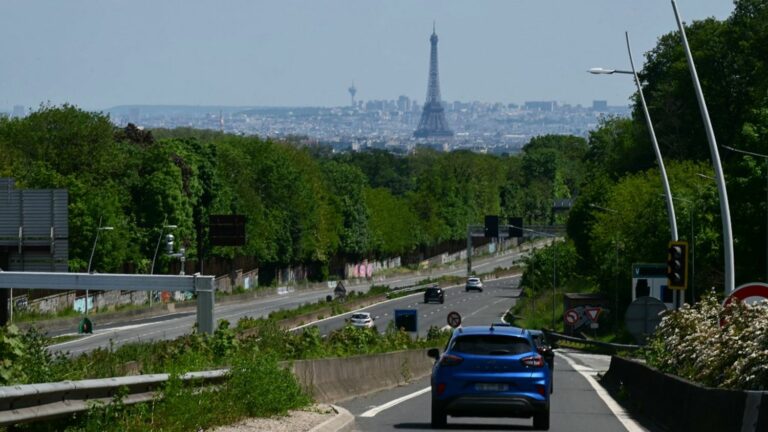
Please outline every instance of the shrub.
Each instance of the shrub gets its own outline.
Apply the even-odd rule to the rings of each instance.
[[[693,306],[685,305],[680,309],[666,315],[650,340],[645,352],[647,363],[662,371],[680,376],[707,386],[735,389],[760,390],[768,388],[768,303],[749,305],[736,301],[723,308],[712,291]]]

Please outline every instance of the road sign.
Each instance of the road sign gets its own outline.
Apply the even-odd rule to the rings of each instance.
[[[768,284],[756,282],[752,282],[740,286],[729,295],[724,302],[722,306],[726,306],[732,302],[736,298],[747,304],[751,304],[766,300],[768,300]]]
[[[592,307],[594,308],[586,308],[585,310],[585,314],[593,323],[596,322],[601,311],[601,308],[597,307]]]
[[[394,316],[395,324],[396,328],[401,329],[408,332],[418,332],[418,327],[417,323],[418,311],[415,309],[396,309],[394,312]]]
[[[458,312],[454,311],[453,311],[449,313],[447,317],[447,324],[453,328],[456,328],[460,326],[462,320],[461,316]]]
[[[570,309],[564,313],[564,319],[567,324],[573,326],[579,319],[579,312],[574,309]]]
[[[209,218],[209,238],[212,246],[242,246],[246,244],[245,231],[245,225],[246,221],[244,215],[211,215]]]
[[[647,337],[652,334],[661,321],[663,315],[668,309],[666,305],[660,300],[649,296],[640,297],[633,301],[628,308],[625,314],[625,325],[629,333],[635,338],[638,343],[644,343]]]

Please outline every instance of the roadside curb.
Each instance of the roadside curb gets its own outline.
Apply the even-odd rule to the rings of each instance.
[[[309,432],[342,432],[351,431],[354,425],[355,418],[349,411],[342,407],[335,405],[331,405],[337,414],[333,418],[329,419],[318,425],[312,428]]]

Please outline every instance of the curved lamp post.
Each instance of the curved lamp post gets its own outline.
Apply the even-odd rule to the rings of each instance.
[[[705,129],[718,188],[723,232],[725,277],[724,284],[725,296],[729,295],[735,290],[735,283],[733,239],[728,197],[722,166],[712,125],[709,117],[708,110],[686,35],[677,7],[675,0],[671,0],[683,47],[685,52],[697,99]]]
[[[554,332],[556,299],[557,265],[556,267],[557,259],[557,250],[556,246],[557,240],[556,241],[557,235],[549,233],[543,232],[538,231],[526,228],[509,225],[511,227],[536,234],[554,238],[553,243],[553,275],[552,306],[552,316],[551,327]]]
[[[651,120],[638,75],[634,65],[628,32],[625,32],[625,36],[630,63],[632,70],[628,71],[599,68],[593,68],[588,71],[593,74],[628,74],[633,75],[640,99],[648,129],[658,165],[666,198],[671,238],[674,242],[678,240],[678,235],[673,201],[668,179],[662,157]]]
[[[91,254],[89,259],[87,271],[90,274],[93,259],[100,232],[103,231],[110,231],[114,229],[113,227],[109,226],[101,226],[101,217],[99,221],[99,226],[97,229],[96,234],[93,245]],[[85,304],[85,314],[87,317],[89,307],[88,306],[89,291],[86,287]]]
[[[164,222],[160,230],[160,234],[158,239],[151,264],[150,274],[154,274],[155,263],[157,255],[161,241],[166,229],[171,230],[177,228],[177,225],[168,225]],[[149,304],[151,308],[153,300],[154,291],[149,291]]]

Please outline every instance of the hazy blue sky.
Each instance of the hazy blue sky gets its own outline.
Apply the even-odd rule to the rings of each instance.
[[[441,86],[443,100],[522,102],[526,100],[555,100],[566,103],[591,104],[592,99],[607,99],[611,105],[626,104],[634,86],[629,76],[591,76],[584,71],[595,66],[628,68],[624,31],[629,31],[637,62],[643,62],[642,54],[653,47],[658,37],[676,28],[670,0],[206,0],[0,0],[0,110],[18,104],[33,108],[46,100],[56,104],[67,102],[92,110],[123,104],[258,105],[287,106],[347,105],[347,88],[354,79],[359,99],[394,99],[403,94],[423,102],[426,91],[430,33],[435,19],[439,38]],[[734,8],[731,0],[677,0],[685,21],[712,17],[724,20]]]

